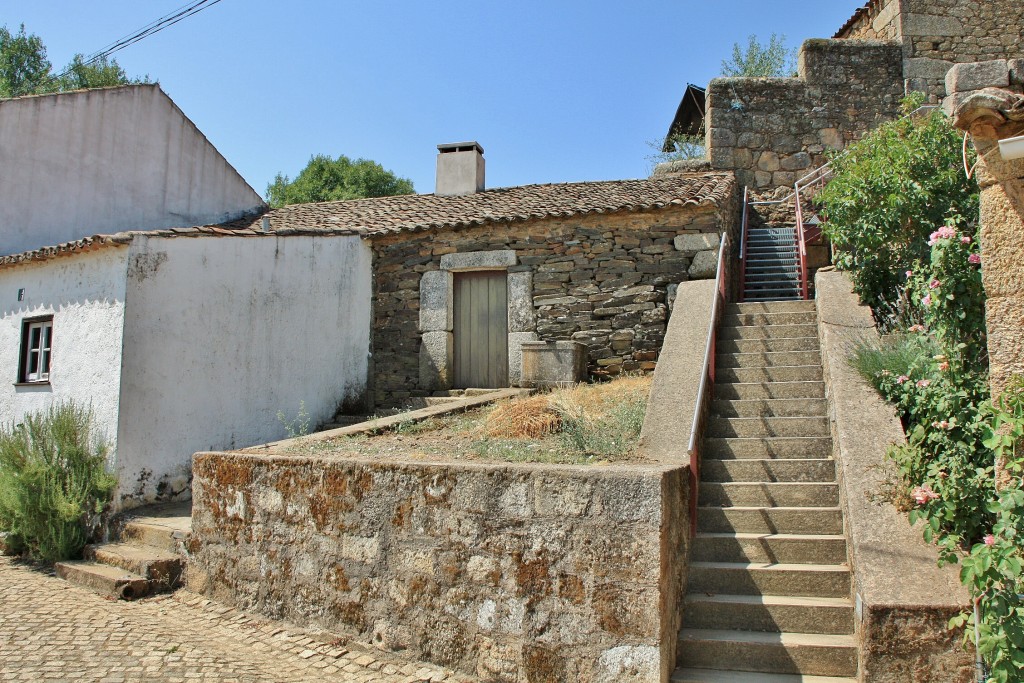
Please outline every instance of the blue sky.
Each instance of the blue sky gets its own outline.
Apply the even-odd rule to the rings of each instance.
[[[278,171],[294,176],[315,153],[371,158],[414,182],[418,192],[432,192],[437,143],[476,139],[486,150],[488,187],[536,183],[647,177],[650,169],[650,142],[664,136],[687,82],[705,85],[737,42],[745,43],[747,35],[785,34],[792,47],[809,37],[830,37],[857,8],[862,0],[631,0],[523,0],[508,3],[485,0],[372,0],[360,3],[342,0],[224,0],[206,10],[115,55],[131,75],[150,74],[261,195]],[[91,53],[185,4],[185,0],[108,0],[100,4],[52,0],[6,4],[0,21],[13,30],[20,23],[42,38],[57,69],[76,52]]]

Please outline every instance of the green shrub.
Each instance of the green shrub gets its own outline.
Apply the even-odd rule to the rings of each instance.
[[[977,181],[966,179],[963,167],[960,136],[941,112],[937,110],[925,116],[904,118],[884,124],[831,158],[835,178],[817,195],[826,219],[823,229],[834,247],[836,266],[849,271],[860,300],[874,308],[896,299],[905,281],[905,273],[917,261],[924,261],[929,255],[928,235],[944,225],[957,226],[964,234],[973,235],[972,225],[980,211]],[[922,99],[909,97],[903,105],[908,112],[920,105]]]
[[[69,401],[52,406],[49,410],[28,415],[23,422],[0,430],[0,530],[9,533],[7,541],[10,548],[27,554],[34,559],[50,562],[77,557],[95,529],[116,485],[116,479],[106,471],[106,446],[94,439],[91,430],[92,412]]]

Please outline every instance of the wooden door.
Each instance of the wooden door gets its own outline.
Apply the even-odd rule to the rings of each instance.
[[[503,388],[508,386],[507,276],[505,271],[478,271],[454,274],[454,380],[456,388]]]

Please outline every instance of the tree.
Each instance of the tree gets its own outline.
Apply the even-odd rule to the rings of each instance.
[[[767,44],[760,43],[755,35],[748,36],[748,44],[745,50],[738,43],[734,43],[732,59],[722,61],[722,75],[728,77],[787,77],[796,73],[796,51],[785,47],[785,35],[778,35],[773,33]]]
[[[40,38],[26,33],[25,26],[21,25],[18,34],[11,34],[6,26],[0,27],[0,98],[8,98],[35,93],[49,82],[50,78],[51,63],[46,59],[46,50]]]
[[[411,180],[398,177],[375,162],[365,159],[352,160],[343,154],[335,160],[328,155],[317,155],[312,157],[307,165],[294,180],[279,173],[267,188],[266,197],[272,208],[292,204],[331,201],[410,194],[415,193]]]
[[[35,94],[150,82],[148,77],[130,78],[114,59],[103,58],[87,63],[83,54],[76,54],[68,65],[58,74],[54,74],[44,45],[40,37],[26,32],[22,24],[17,34],[12,34],[5,26],[0,28],[0,99]]]

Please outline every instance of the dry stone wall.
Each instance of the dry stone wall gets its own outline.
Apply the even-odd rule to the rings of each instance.
[[[800,51],[800,78],[721,78],[712,80],[707,91],[707,142],[712,168],[734,170],[741,184],[762,191],[792,184],[812,169],[825,163],[827,150],[841,149],[881,123],[897,116],[902,95],[901,47],[895,43],[831,40],[808,40]]]
[[[666,680],[674,665],[688,542],[687,467],[616,467],[431,464],[214,453],[196,455],[189,588],[226,603],[274,618],[348,633],[375,646],[457,669],[483,680],[510,683],[575,680],[581,683],[655,683]]]
[[[891,41],[898,40],[901,36],[900,19],[900,0],[873,0],[862,9],[836,34],[836,38],[856,40],[874,40]]]
[[[714,277],[720,231],[734,231],[738,218],[738,197],[734,191],[727,205],[670,207],[659,211],[583,216],[374,237],[374,304],[372,340],[372,391],[376,405],[401,405],[413,398],[429,395],[451,381],[430,369],[445,365],[450,332],[432,326],[431,319],[449,321],[435,310],[444,303],[421,297],[423,277],[442,279],[445,257],[492,252],[508,254],[509,294],[510,356],[518,342],[538,340],[573,340],[588,345],[588,371],[593,375],[614,375],[626,371],[652,371],[665,335],[670,289],[681,281]],[[436,309],[420,316],[423,305]]]

